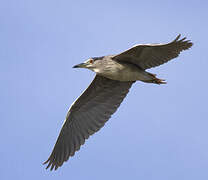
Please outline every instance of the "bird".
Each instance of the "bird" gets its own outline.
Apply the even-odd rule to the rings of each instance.
[[[89,58],[83,63],[73,66],[73,68],[85,68],[97,73],[89,86],[72,104],[69,109],[53,150],[47,161],[43,162],[47,165],[46,169],[50,168],[50,170],[56,170],[79,150],[80,146],[84,144],[87,138],[102,128],[106,122],[110,119],[111,115],[115,112],[129,91],[133,83],[140,81],[147,83],[159,84],[166,84],[165,80],[157,78],[156,75],[146,71],[146,70],[163,64],[179,56],[180,52],[188,49],[194,44],[185,38],[180,39],[181,35],[179,34],[174,40],[168,43],[160,44],[139,44],[119,54],[106,56]]]

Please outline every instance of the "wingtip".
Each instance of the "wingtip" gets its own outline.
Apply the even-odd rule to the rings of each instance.
[[[47,164],[49,161],[49,159],[45,161],[41,164],[43,165]]]
[[[179,40],[181,36],[181,34],[177,34],[179,35],[173,40],[175,41]]]
[[[51,166],[50,170],[52,171],[54,169],[52,168],[53,166],[52,162],[50,161],[50,158],[44,162],[43,162],[43,165],[44,165],[48,163],[48,164],[45,169],[48,169]],[[51,168],[52,168],[52,169]]]
[[[184,49],[188,49],[193,46],[193,42],[190,41],[192,40],[185,40],[188,38],[184,37],[181,39],[180,40],[181,34],[180,34],[175,38],[176,39],[172,41],[174,42],[185,43],[186,44],[186,48]]]
[[[50,168],[50,171],[57,170],[63,163],[60,165],[60,164],[57,164],[51,161],[50,157],[49,159],[42,163],[44,166],[46,163],[47,165],[45,169],[47,170],[48,169]],[[48,164],[47,163],[48,163]]]
[[[180,34],[172,41],[175,42],[179,41],[183,41],[187,38],[185,37],[181,39],[179,38],[181,38],[181,34]]]

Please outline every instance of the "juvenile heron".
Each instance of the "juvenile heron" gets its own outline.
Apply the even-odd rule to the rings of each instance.
[[[134,82],[139,80],[147,83],[162,84],[167,83],[163,80],[155,77],[157,76],[144,70],[161,65],[178,56],[181,51],[189,49],[194,44],[185,38],[180,39],[180,34],[172,42],[165,44],[139,44],[119,54],[93,58],[89,59],[83,63],[74,66],[74,68],[86,68],[95,72],[96,76],[90,85],[75,102],[71,105],[62,128],[50,157],[48,159],[44,164],[48,163],[47,167],[52,170],[62,166],[63,162],[68,160],[70,156],[73,156],[75,152],[79,150],[81,145],[83,145],[86,139],[100,129],[117,109],[127,94],[130,88]]]

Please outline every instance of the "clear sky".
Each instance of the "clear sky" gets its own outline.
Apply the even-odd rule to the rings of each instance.
[[[0,128],[0,152],[1,156],[0,171],[0,180],[7,180],[13,179],[20,180],[36,179],[53,180],[67,179],[82,180],[130,179],[153,180],[208,180],[208,114],[207,110],[208,92],[208,75],[207,71],[208,63],[207,47],[208,21],[208,2],[204,0],[195,1],[191,0],[157,1],[140,0],[128,1],[110,1],[30,0],[0,0],[0,111],[1,115]],[[148,70],[157,74],[159,78],[166,79],[169,84],[161,86],[139,82],[135,83],[127,97],[118,110],[100,131],[87,140],[84,146],[66,163],[56,171],[50,172],[41,164],[47,159],[51,152],[69,107],[72,103],[89,84],[93,78],[94,73],[83,69],[72,69],[73,65],[83,62],[88,58],[121,52],[138,43],[165,43],[174,39],[180,33],[193,41],[194,45],[190,50],[181,53],[180,57],[162,66]]]

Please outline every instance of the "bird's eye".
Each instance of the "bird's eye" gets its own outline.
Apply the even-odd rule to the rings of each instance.
[[[95,60],[91,59],[89,60],[90,64],[93,64],[95,62],[93,61]]]

